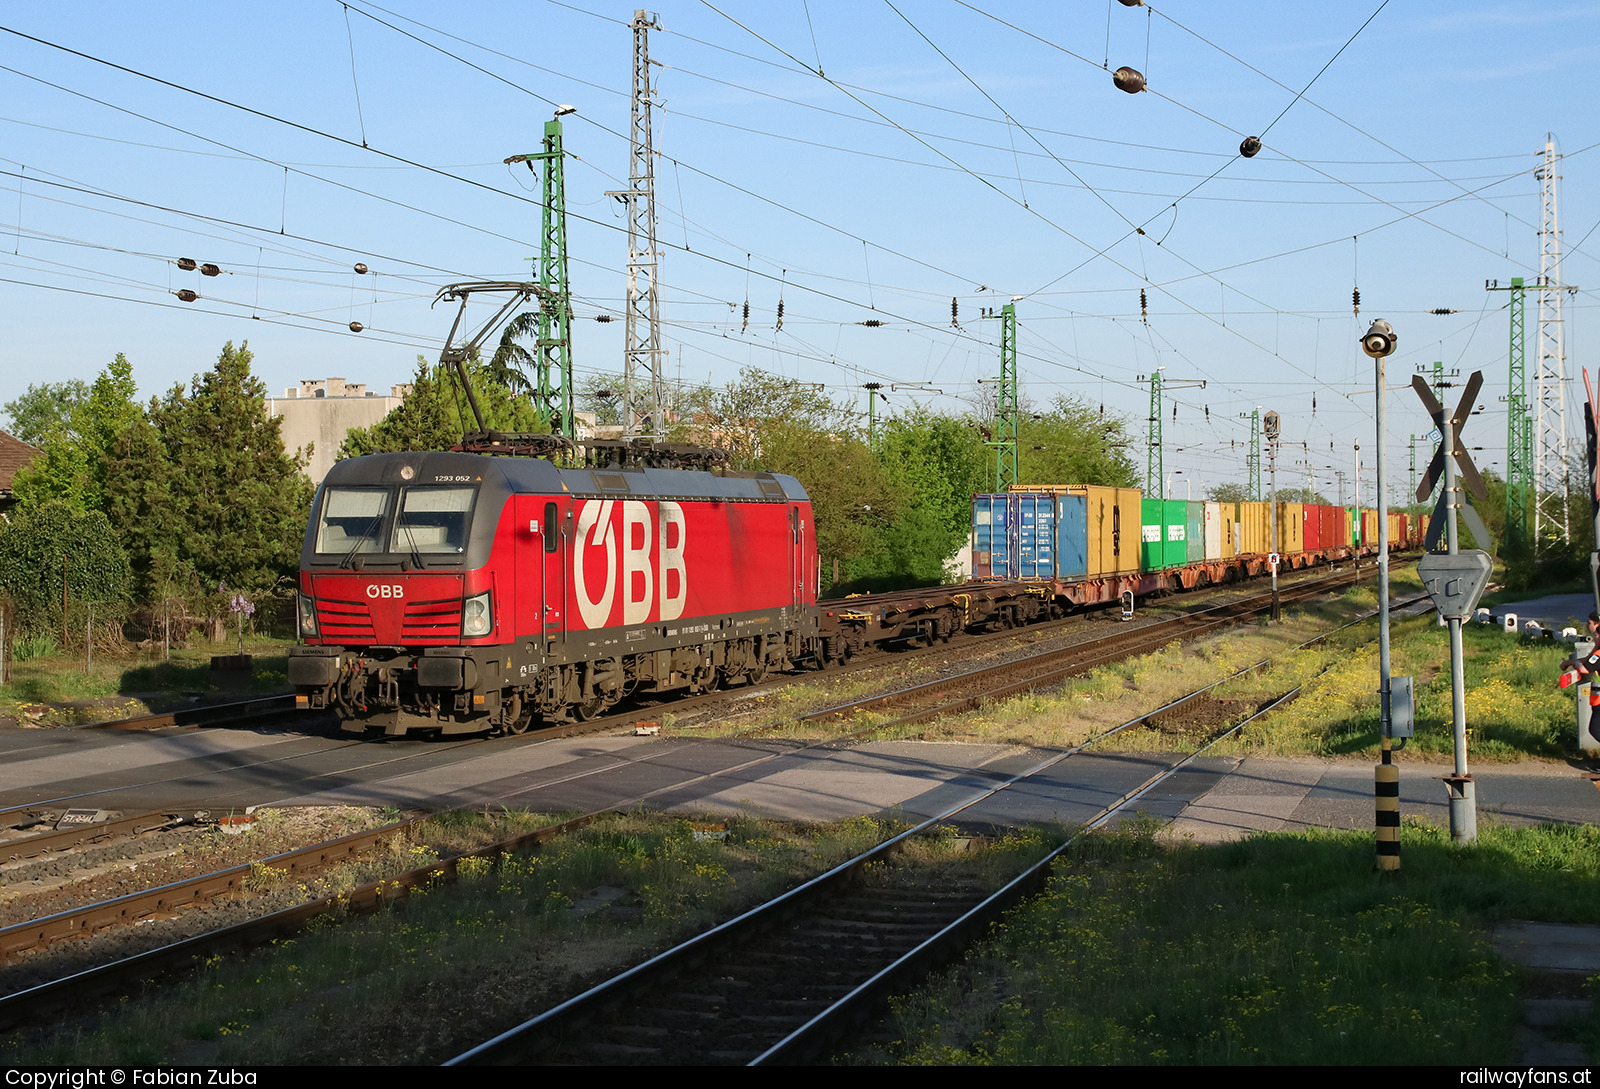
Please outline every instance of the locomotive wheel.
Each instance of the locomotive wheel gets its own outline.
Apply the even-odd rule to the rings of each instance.
[[[518,717],[504,726],[504,733],[511,735],[520,735],[526,733],[531,726],[533,717],[531,713],[518,716]]]
[[[573,716],[579,721],[589,721],[601,713],[605,705],[603,697],[596,697],[590,700],[577,702],[572,705]]]
[[[761,683],[767,676],[769,671],[768,662],[762,658],[758,663],[751,667],[745,674],[745,681],[747,685],[755,685]]]

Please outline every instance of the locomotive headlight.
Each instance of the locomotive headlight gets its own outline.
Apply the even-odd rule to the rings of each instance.
[[[462,617],[462,629],[465,637],[478,637],[488,635],[493,627],[491,603],[491,595],[488,591],[465,600]]]
[[[319,635],[315,600],[305,593],[297,593],[299,618],[299,629],[302,637],[315,637]]]

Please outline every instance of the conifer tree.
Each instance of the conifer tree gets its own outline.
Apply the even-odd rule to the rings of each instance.
[[[175,532],[151,542],[149,572],[158,558],[188,565],[209,585],[221,582],[234,589],[262,590],[296,569],[313,490],[303,472],[304,458],[285,452],[278,419],[266,414],[264,384],[251,374],[249,346],[227,343],[213,369],[193,378],[188,392],[176,385],[163,400],[151,404],[149,415],[168,457],[165,482],[153,481],[146,495],[152,514]]]

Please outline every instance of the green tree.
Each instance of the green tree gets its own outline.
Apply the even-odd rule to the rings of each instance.
[[[978,433],[961,420],[935,414],[921,406],[884,422],[875,456],[894,487],[903,495],[903,506],[893,521],[886,526],[876,576],[883,584],[920,585],[937,584],[946,578],[945,564],[970,536],[973,493],[992,487],[990,459]]]
[[[495,352],[484,368],[486,380],[512,394],[534,392],[534,387],[528,376],[530,372],[537,373],[538,359],[519,342],[526,337],[537,336],[539,315],[537,311],[525,311],[510,320],[503,331]]]
[[[174,581],[180,543],[186,530],[178,519],[170,489],[171,468],[168,451],[160,432],[147,416],[141,414],[118,438],[107,459],[105,512],[128,554],[133,577],[133,592],[137,601],[151,601],[157,594],[157,583]]]
[[[53,426],[42,442],[43,456],[17,474],[13,487],[20,505],[27,507],[58,499],[80,510],[101,510],[105,509],[107,463],[119,436],[143,414],[135,399],[136,391],[131,365],[120,352],[89,388],[87,396],[76,403],[67,422]]]
[[[796,477],[810,494],[825,583],[831,579],[833,563],[838,561],[842,581],[876,576],[885,550],[883,533],[903,509],[906,497],[865,444],[852,406],[829,398],[822,390],[747,367],[736,382],[724,389],[699,389],[689,399],[683,429],[688,440],[728,450],[735,469],[781,472]]]
[[[188,390],[176,385],[160,402],[152,402],[149,415],[167,456],[166,481],[147,495],[157,516],[164,505],[167,534],[149,544],[151,570],[158,562],[187,564],[208,583],[225,582],[231,589],[262,590],[296,569],[311,498],[311,485],[302,472],[303,460],[284,451],[279,419],[266,415],[264,385],[251,374],[248,345],[227,343],[213,369],[193,378]]]
[[[460,442],[465,432],[477,429],[470,407],[460,390],[453,368],[431,365],[419,356],[411,391],[400,404],[372,427],[351,429],[338,453],[339,460],[376,453],[447,449]],[[534,432],[549,431],[538,419],[534,406],[527,399],[518,397],[489,378],[483,365],[470,359],[465,368],[488,429],[512,432]]]
[[[1019,472],[1022,483],[1045,484],[1087,484],[1129,487],[1138,486],[1138,477],[1128,453],[1127,421],[1120,416],[1103,414],[1079,396],[1058,394],[1045,412],[1027,415],[1019,422]]]
[[[595,372],[582,376],[575,389],[576,410],[594,413],[596,425],[616,425],[622,423],[622,408],[624,397],[625,376],[621,373],[607,372]]]
[[[18,512],[9,522],[0,523],[0,588],[15,605],[19,631],[30,636],[61,633],[63,622],[63,582],[68,611],[66,619],[76,628],[84,606],[92,606],[97,619],[117,619],[129,601],[130,577],[129,562],[107,517],[99,511],[86,511],[62,501],[46,501]]]
[[[31,445],[40,446],[51,432],[58,429],[69,429],[74,412],[90,397],[90,386],[80,379],[70,379],[62,382],[30,384],[24,394],[4,405],[9,431],[13,436]]]
[[[1212,486],[1206,493],[1206,498],[1211,501],[1225,503],[1251,502],[1247,486],[1241,483],[1232,482]]]
[[[1276,500],[1281,503],[1295,503],[1325,505],[1334,505],[1329,499],[1320,493],[1307,487],[1284,487],[1277,489]],[[1364,500],[1363,507],[1370,508],[1375,505],[1369,500]],[[1263,499],[1271,499],[1270,489],[1267,489]]]

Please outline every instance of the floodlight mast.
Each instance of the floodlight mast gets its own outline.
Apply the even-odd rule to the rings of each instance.
[[[460,300],[460,306],[440,356],[440,362],[453,368],[467,396],[479,433],[486,433],[488,429],[463,364],[503,325],[517,308],[537,295],[544,302],[550,293],[539,285],[525,282],[470,282],[448,285],[441,289],[434,302]],[[510,297],[472,337],[459,344],[455,343],[457,334],[461,329],[468,300],[475,293],[508,293]]]

